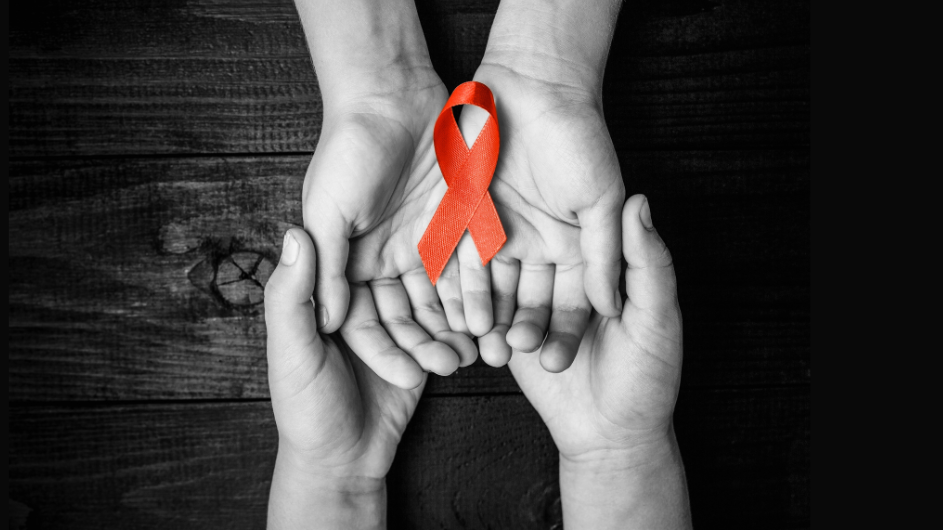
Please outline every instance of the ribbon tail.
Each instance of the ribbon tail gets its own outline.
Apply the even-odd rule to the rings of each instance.
[[[435,285],[465,231],[466,227],[473,216],[475,211],[474,205],[469,203],[467,194],[455,188],[449,188],[437,208],[418,245],[419,254],[430,281]]]
[[[490,193],[486,192],[479,204],[471,220],[467,226],[474,242],[483,266],[486,266],[505,244],[507,237],[492,199]]]

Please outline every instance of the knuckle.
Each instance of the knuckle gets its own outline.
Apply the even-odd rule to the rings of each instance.
[[[406,326],[415,324],[415,322],[410,316],[406,315],[396,315],[380,319],[381,324],[385,327]]]
[[[571,305],[561,305],[552,307],[555,313],[561,313],[573,315],[580,318],[588,317],[591,311],[589,308],[581,306]]]
[[[511,303],[516,301],[516,293],[509,291],[504,292],[500,291],[493,291],[492,296],[493,300],[497,303]]]
[[[439,301],[435,300],[419,304],[413,307],[416,312],[429,313],[438,313],[443,311],[443,306]]]
[[[369,319],[353,323],[345,328],[350,332],[365,333],[374,331],[380,329],[382,326],[378,319]]]
[[[464,296],[474,296],[489,297],[491,293],[491,290],[487,288],[477,287],[470,287],[466,288],[462,288],[462,292]]]

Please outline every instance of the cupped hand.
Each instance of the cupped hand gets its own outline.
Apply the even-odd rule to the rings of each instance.
[[[323,488],[342,488],[369,489],[382,482],[392,463],[397,445],[415,409],[426,381],[426,375],[421,373],[414,389],[404,390],[381,379],[341,342],[318,332],[311,296],[315,286],[316,253],[309,236],[298,227],[286,232],[280,262],[266,285],[264,301],[267,332],[268,374],[271,398],[279,434],[279,458],[293,465],[293,473],[300,472],[317,478]],[[355,297],[350,311],[370,310],[361,306],[362,299]]]
[[[318,324],[322,332],[331,333],[340,329],[355,353],[381,377],[403,388],[415,387],[426,370],[445,376],[477,359],[477,349],[453,316],[461,307],[461,298],[448,290],[458,282],[446,281],[433,288],[422,265],[416,246],[447,187],[436,163],[433,141],[433,125],[447,98],[447,90],[435,74],[426,72],[411,79],[407,86],[380,83],[344,98],[333,98],[330,108],[325,108],[321,136],[306,176],[303,194],[304,225],[312,237],[320,259],[315,294]],[[360,309],[348,311],[349,304]]]
[[[593,309],[605,316],[619,316],[622,304],[618,291],[621,234],[619,212],[624,201],[624,187],[616,154],[603,117],[599,96],[579,87],[556,84],[526,76],[499,64],[482,63],[474,78],[490,87],[495,95],[501,129],[501,152],[490,190],[508,236],[507,244],[490,264],[494,328],[478,342],[481,356],[487,363],[498,367],[508,362],[513,351],[532,352],[540,348],[540,362],[547,371],[560,372],[571,366]],[[484,124],[483,113],[465,110],[459,125],[467,138]],[[461,243],[458,257],[463,257]]]
[[[682,322],[671,255],[652,224],[650,207],[645,196],[635,195],[626,202],[622,214],[622,249],[628,265],[625,278],[626,300],[620,317],[609,318],[598,314],[593,317],[579,347],[579,352],[572,366],[563,373],[556,374],[545,371],[534,354],[515,352],[509,364],[512,373],[527,397],[544,420],[563,458],[572,460],[603,459],[642,446],[662,443],[670,437],[672,415],[679,390],[682,356]]]

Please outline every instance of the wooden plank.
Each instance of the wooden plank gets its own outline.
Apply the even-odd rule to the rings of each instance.
[[[79,407],[14,407],[10,413],[10,499],[29,511],[29,528],[133,527],[138,528],[262,528],[277,440],[269,402],[250,403]],[[561,522],[555,448],[539,417],[522,396],[424,398],[404,438],[389,478],[391,528],[548,528]],[[694,519],[698,526],[732,528],[800,528],[809,526],[810,407],[808,387],[741,389],[699,389],[682,391],[675,420],[689,483]]]
[[[9,62],[10,155],[20,157],[52,155],[295,152],[314,150],[320,129],[321,105],[315,76],[308,57],[301,28],[290,0],[262,0],[250,3],[204,0],[180,3],[61,1],[13,4]],[[717,6],[702,0],[668,0],[664,2],[630,3],[623,9],[612,48],[605,82],[605,106],[614,142],[622,149],[752,148],[808,145],[810,56],[808,2],[728,0]],[[420,1],[419,11],[435,67],[449,87],[471,78],[482,57],[497,1]]]
[[[278,256],[282,233],[291,223],[300,223],[300,192],[307,156],[247,158],[91,159],[72,161],[20,161],[11,163],[9,228],[10,396],[12,400],[110,400],[267,398],[261,289]],[[809,260],[808,159],[804,152],[635,152],[622,157],[631,190],[650,194],[655,222],[671,247],[678,267],[686,329],[685,385],[789,384],[809,381],[808,264]],[[494,370],[480,363],[448,378],[434,378],[428,391],[433,394],[518,391],[507,370]],[[256,278],[227,284],[220,278],[235,271],[237,262]]]

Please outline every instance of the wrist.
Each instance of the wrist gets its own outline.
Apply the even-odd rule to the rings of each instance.
[[[441,83],[431,64],[420,61],[408,62],[393,62],[355,68],[336,69],[315,66],[324,113],[329,114],[347,109],[358,112],[363,108],[372,108],[378,104],[382,106],[387,102],[408,99],[408,95],[437,88]]]
[[[384,478],[363,476],[327,466],[320,466],[280,446],[273,475],[269,505],[269,527],[274,528],[336,528],[377,529],[386,527],[387,490]]]
[[[560,486],[565,528],[620,528],[627,526],[650,528],[686,528],[690,526],[690,515],[682,461],[674,431],[671,427],[668,433],[659,439],[654,439],[622,449],[610,449],[569,455],[560,453]]]
[[[542,4],[512,0],[500,3],[481,64],[504,68],[521,76],[545,83],[601,95],[602,81],[609,49],[621,0],[607,0],[587,3],[580,0],[556,0]]]
[[[377,2],[358,0],[346,2],[334,2],[327,0],[295,0],[318,79],[322,99],[326,107],[333,106],[334,101],[382,92],[393,93],[429,86],[438,80],[433,69],[414,3],[405,0]]]
[[[589,484],[598,484],[600,490],[605,490],[610,485],[616,486],[623,481],[644,472],[646,467],[661,465],[671,460],[677,449],[677,444],[673,436],[665,435],[623,447],[610,447],[577,452],[560,452],[560,463],[561,481],[564,476],[572,480]]]

